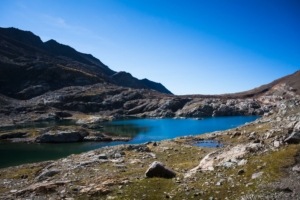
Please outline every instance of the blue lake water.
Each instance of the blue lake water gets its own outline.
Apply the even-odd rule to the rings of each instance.
[[[259,117],[257,116],[236,116],[232,117],[216,117],[204,118],[203,120],[187,119],[141,119],[119,120],[103,124],[104,128],[99,130],[111,135],[130,136],[134,138],[128,142],[87,142],[75,143],[53,144],[21,144],[1,142],[0,145],[0,168],[27,163],[49,160],[65,157],[72,154],[76,154],[95,149],[106,146],[109,146],[121,144],[135,144],[144,143],[150,141],[157,141],[174,138],[182,136],[202,134],[215,131],[230,129],[255,120]]]

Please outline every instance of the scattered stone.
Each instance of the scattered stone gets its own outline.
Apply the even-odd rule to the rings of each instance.
[[[123,156],[119,153],[116,153],[114,156],[116,159],[121,158]]]
[[[300,164],[297,165],[292,168],[292,171],[296,171],[296,172],[300,173]]]
[[[263,175],[264,172],[260,172],[252,174],[252,179],[254,179],[258,178]]]
[[[101,154],[97,157],[100,159],[108,159],[108,158],[105,154]]]
[[[239,166],[243,166],[243,165],[247,164],[248,161],[244,159],[243,159],[239,161],[237,165]]]
[[[153,162],[146,172],[146,177],[158,177],[171,178],[176,176],[176,173],[172,170],[167,167],[162,163],[157,161]]]
[[[281,188],[277,187],[275,190],[278,192],[283,192],[290,193],[294,192],[289,188],[287,187],[285,188]]]
[[[241,169],[238,171],[238,175],[241,175],[245,173],[244,169]]]
[[[262,166],[257,166],[257,169],[260,170],[264,167]]]
[[[247,187],[248,187],[254,184],[255,183],[249,182],[251,183],[247,183],[246,186]]]
[[[280,146],[280,141],[275,140],[274,143],[274,147],[279,148]]]
[[[242,135],[241,134],[241,132],[234,132],[230,138],[234,138],[234,137]]]

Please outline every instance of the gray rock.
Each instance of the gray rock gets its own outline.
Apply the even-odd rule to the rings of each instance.
[[[289,137],[284,140],[284,142],[291,143],[296,143],[296,144],[300,143],[300,132],[293,132]]]
[[[234,137],[242,135],[241,134],[241,132],[234,132],[230,138],[234,138]]]
[[[104,154],[100,154],[98,158],[101,159],[108,159],[108,157]]]
[[[243,159],[238,162],[238,166],[242,166],[246,164],[247,164],[248,161],[244,159]]]
[[[45,171],[42,173],[37,177],[36,178],[37,181],[41,181],[49,177],[51,177],[61,172],[59,171],[61,170],[55,169],[51,169],[53,170],[49,170]]]
[[[292,170],[297,172],[300,173],[300,164],[297,165],[292,168]]]
[[[252,185],[254,184],[251,182],[249,183],[248,184],[247,182],[246,187],[248,187]]]
[[[116,158],[121,158],[123,156],[119,153],[117,153],[113,156]]]
[[[264,172],[260,172],[252,174],[252,179],[254,179],[258,178],[263,175]]]
[[[245,173],[244,169],[241,169],[238,171],[238,175],[241,175]]]
[[[172,170],[170,169],[162,163],[160,162],[154,161],[156,162],[153,162],[146,172],[146,174],[145,172],[146,177],[158,177],[171,178],[176,176],[176,173]]]
[[[295,132],[300,132],[300,120],[299,122],[295,124],[294,129]]]
[[[278,147],[276,148],[280,147],[280,141],[275,140],[274,143],[274,147]]]

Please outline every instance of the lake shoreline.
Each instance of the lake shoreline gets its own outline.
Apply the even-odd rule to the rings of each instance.
[[[4,140],[1,147],[4,154],[5,167],[9,166],[9,159],[18,164],[26,163],[25,157],[29,157],[28,162],[42,161],[51,159],[64,157],[74,153],[81,153],[86,151],[108,146],[123,144],[140,144],[168,139],[173,139],[177,137],[185,137],[185,135],[197,135],[202,132],[204,133],[214,129],[209,128],[208,124],[212,127],[216,124],[224,124],[224,127],[220,126],[219,129],[227,129],[231,127],[227,124],[238,123],[236,126],[255,119],[258,117],[228,117],[206,118],[206,120],[184,119],[174,119],[170,118],[164,119],[156,119],[152,118],[148,119],[137,118],[125,120],[117,120],[110,122],[99,123],[104,127],[97,129],[89,129],[81,127],[80,125],[68,124],[68,126],[56,127],[52,124],[50,127],[36,128],[34,133],[32,133],[34,137],[20,138],[11,138]],[[56,137],[56,142],[51,141],[51,138],[44,139],[40,137],[41,134],[47,136],[53,134],[58,135],[62,133],[65,134],[82,134],[84,137],[79,141],[75,141],[71,142],[63,138],[71,138],[64,135],[59,136],[60,140]],[[14,130],[14,134],[22,132],[26,134],[29,130],[32,131],[32,127],[19,130]],[[24,152],[21,158],[17,152]],[[131,134],[132,130],[135,134],[131,136],[125,134]],[[208,126],[204,130],[202,127],[203,125]],[[34,149],[40,152],[38,155]],[[21,161],[13,161],[19,158]],[[10,154],[14,159],[8,157]],[[57,156],[53,156],[52,154],[57,154]],[[63,125],[61,122],[59,125]],[[10,152],[16,152],[13,154]],[[44,155],[40,155],[44,152]],[[63,146],[64,150],[61,149]]]

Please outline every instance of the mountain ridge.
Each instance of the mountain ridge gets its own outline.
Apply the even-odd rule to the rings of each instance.
[[[109,83],[116,84],[120,86],[124,86],[129,85],[125,82],[119,81],[115,81],[109,77],[117,73],[104,64],[97,58],[90,54],[84,53],[79,52],[73,48],[65,44],[61,44],[53,39],[43,42],[40,37],[36,35],[29,31],[25,31],[15,28],[10,28],[0,28],[0,34],[4,37],[1,37],[1,44],[6,43],[0,51],[0,56],[2,57],[2,61],[5,60],[9,62],[13,59],[15,64],[19,65],[24,64],[24,62],[30,63],[31,62],[36,62],[37,60],[46,62],[50,61],[56,63],[63,64],[75,69],[97,75],[102,79],[106,75],[105,79]],[[131,85],[131,87],[136,88],[140,88],[140,85],[144,85],[137,79],[132,76],[132,82],[136,82],[136,85]],[[162,91],[159,87],[151,88],[151,86],[145,86],[145,88],[153,89],[163,93],[166,91],[162,86]],[[34,97],[29,95],[28,98]],[[15,59],[19,56],[19,60]],[[9,96],[9,94],[5,93],[4,94]],[[8,46],[10,48],[4,48]],[[14,97],[18,97],[15,94]],[[17,49],[22,48],[23,50]]]

